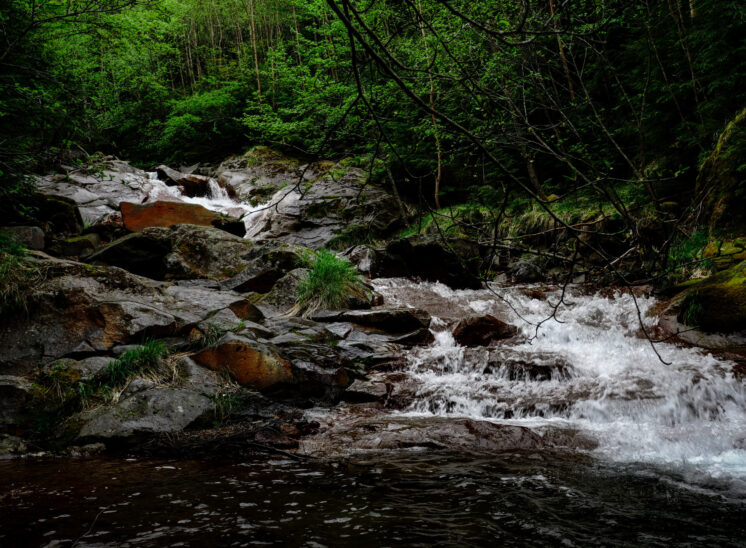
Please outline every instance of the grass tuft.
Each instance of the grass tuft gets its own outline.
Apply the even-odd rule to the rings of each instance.
[[[347,261],[339,258],[333,253],[327,250],[320,250],[315,253],[309,273],[299,284],[296,291],[296,305],[289,313],[307,316],[319,309],[338,309],[347,306],[353,298],[362,298],[365,294],[365,287],[359,274],[353,265]]]
[[[6,232],[0,232],[0,314],[13,310],[26,310],[26,298],[30,289],[42,276],[40,269],[26,259],[26,248],[21,244],[10,234]]]
[[[111,361],[107,366],[100,380],[102,384],[114,387],[121,386],[134,375],[141,373],[154,372],[162,359],[168,352],[167,348],[163,342],[155,340],[147,342],[141,346],[126,351],[116,360]]]

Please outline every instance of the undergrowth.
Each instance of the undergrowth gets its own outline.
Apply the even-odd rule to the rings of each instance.
[[[26,259],[27,252],[26,248],[9,233],[0,231],[0,314],[12,310],[26,310],[26,298],[32,286],[42,278],[42,271]]]
[[[309,273],[300,281],[296,291],[296,304],[290,312],[292,314],[300,314],[307,316],[320,309],[338,309],[347,306],[351,299],[364,297],[365,287],[359,274],[351,263],[339,258],[333,253],[327,250],[319,250],[314,255]]]
[[[703,258],[703,252],[710,240],[707,231],[701,230],[697,230],[687,237],[681,239],[674,245],[670,249],[668,254],[669,276],[670,281],[675,283],[688,279],[705,277],[712,271],[712,263],[709,259]]]

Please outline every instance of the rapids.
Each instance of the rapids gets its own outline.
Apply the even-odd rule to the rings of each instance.
[[[432,313],[435,342],[409,354],[407,371],[419,384],[415,400],[405,412],[409,414],[476,418],[521,425],[540,430],[551,428],[575,429],[589,435],[599,443],[592,455],[608,461],[669,466],[687,474],[694,482],[716,478],[728,482],[734,490],[746,492],[746,384],[732,374],[732,365],[698,349],[663,343],[656,344],[660,360],[641,331],[636,307],[649,331],[658,321],[651,312],[656,300],[648,296],[635,299],[629,293],[609,295],[587,294],[582,286],[569,288],[554,318],[549,317],[562,295],[558,288],[538,292],[536,288],[495,286],[482,290],[453,290],[439,283],[417,283],[402,279],[373,280],[375,288],[384,295],[387,305],[414,306]],[[492,350],[457,346],[450,331],[454,321],[467,315],[490,313],[520,327],[521,341]],[[550,378],[517,377],[511,368],[500,365],[517,361],[554,366]]]
[[[661,360],[641,333],[639,319],[653,329],[655,299],[608,292],[589,294],[583,286],[570,287],[564,297],[558,288],[492,285],[489,289],[456,291],[441,284],[397,279],[377,279],[372,282],[389,306],[417,307],[431,313],[434,343],[407,351],[402,369],[416,389],[404,410],[368,409],[390,423],[436,417],[438,421],[473,419],[527,427],[544,436],[571,431],[593,441],[562,452],[536,450],[475,455],[425,447],[363,453],[352,446],[337,447],[335,459],[253,457],[208,461],[110,457],[81,459],[22,459],[0,462],[0,546],[144,546],[213,545],[374,546],[400,545],[425,546],[543,546],[632,545],[743,546],[746,528],[746,388],[732,373],[732,364],[699,350],[666,343],[656,344]],[[264,220],[266,208],[236,202],[213,180],[208,197],[188,198],[149,174],[143,185],[149,199],[192,202],[243,219],[249,238]],[[465,348],[454,343],[453,324],[467,315],[490,313],[519,327],[520,337],[494,348]],[[340,408],[308,410],[309,417],[345,418]]]
[[[412,350],[407,356],[407,371],[418,386],[416,400],[404,413],[417,416],[465,417],[520,425],[543,431],[553,428],[577,430],[593,438],[598,444],[592,455],[607,461],[670,466],[698,482],[716,479],[728,482],[734,490],[746,492],[746,384],[732,375],[733,364],[696,349],[665,343],[656,344],[657,355],[640,329],[640,319],[650,331],[658,322],[652,311],[656,299],[621,293],[588,294],[582,286],[570,287],[564,295],[559,289],[493,285],[484,290],[453,290],[440,283],[416,282],[403,279],[374,279],[374,288],[384,295],[386,305],[426,309],[433,317],[434,344]],[[158,180],[155,173],[148,173],[149,199],[172,199],[201,205],[209,209],[242,218],[250,238],[265,221],[267,206],[236,202],[211,178],[208,196],[191,198]],[[471,314],[492,314],[519,327],[523,340],[494,350],[459,347],[450,332],[455,321]],[[551,369],[551,378],[531,378],[503,365],[517,362],[529,362]],[[280,190],[270,201],[297,199],[297,193]],[[551,312],[562,298],[553,318]]]

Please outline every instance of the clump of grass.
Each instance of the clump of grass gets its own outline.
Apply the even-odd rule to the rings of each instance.
[[[150,372],[154,372],[162,359],[168,352],[167,348],[162,341],[153,340],[133,349],[127,350],[116,360],[111,361],[107,366],[100,379],[100,383],[115,387],[120,386],[133,376],[139,373]]]
[[[242,400],[242,395],[237,389],[230,389],[226,391],[217,393],[211,396],[215,407],[214,412],[215,421],[214,422],[216,426],[222,425],[241,404]]]
[[[41,272],[38,267],[29,262],[26,257],[26,248],[7,232],[0,232],[0,313],[19,309],[24,310],[29,289],[41,278]]]
[[[327,250],[319,250],[313,257],[311,267],[308,273],[299,283],[296,292],[296,305],[291,309],[290,314],[307,316],[319,309],[339,309],[347,306],[352,299],[365,297],[365,287],[359,274],[351,263],[339,258],[333,253]]]
[[[704,309],[701,303],[698,299],[698,293],[694,292],[690,297],[685,305],[682,317],[684,324],[688,326],[697,326],[699,322]]]

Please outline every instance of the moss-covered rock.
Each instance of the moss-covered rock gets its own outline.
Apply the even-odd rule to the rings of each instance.
[[[706,220],[711,230],[717,232],[735,232],[746,227],[746,110],[744,108],[726,128],[721,135],[715,148],[702,164],[697,180],[697,194],[707,193],[704,205]]]
[[[678,310],[677,319],[687,326],[696,327],[705,332],[716,332],[729,333],[746,330],[746,260],[733,267],[722,271],[698,283],[688,284],[687,288],[674,298],[673,303]]]
[[[702,253],[703,259],[709,259],[716,270],[724,270],[746,260],[746,239],[739,238],[734,240],[718,241],[711,241],[705,248]]]

